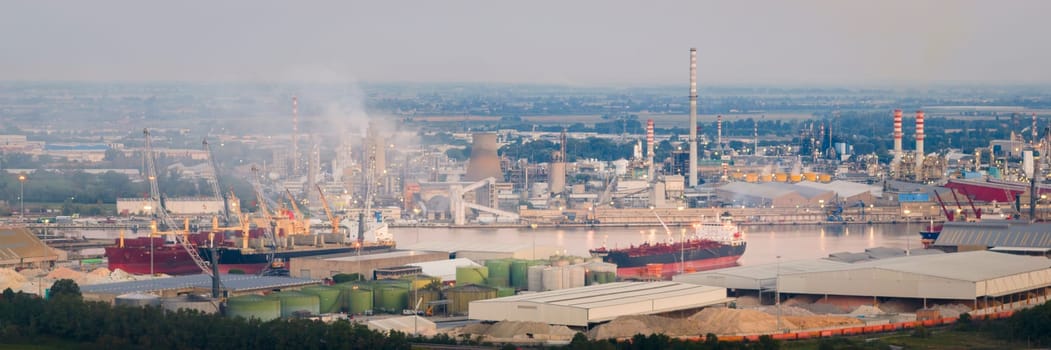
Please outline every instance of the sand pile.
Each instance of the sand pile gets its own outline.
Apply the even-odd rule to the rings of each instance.
[[[853,316],[876,315],[885,313],[877,307],[869,305],[861,305],[849,313],[849,314]]]
[[[0,291],[10,288],[15,291],[20,290],[22,286],[27,280],[27,278],[21,274],[11,269],[0,269]]]
[[[800,306],[794,306],[786,305],[782,304],[780,312],[782,316],[813,316],[816,314]],[[765,306],[760,306],[748,308],[751,309],[761,311],[771,315],[778,315],[778,307],[775,305],[767,305]]]
[[[692,335],[697,335],[704,334],[704,332],[698,333],[697,329],[689,320],[679,319],[648,315],[634,315],[630,316],[619,317],[608,323],[596,327],[589,332],[588,336],[593,339],[600,339],[632,337],[636,334],[643,334],[647,335],[657,333],[662,333],[669,336]]]
[[[693,315],[688,319],[698,328],[696,334],[705,334],[709,333],[722,334],[749,334],[770,332],[777,329],[777,317],[758,310],[741,309],[707,308]],[[791,329],[798,328],[795,324],[783,318],[781,324],[781,329]]]
[[[83,284],[86,274],[70,269],[66,267],[60,267],[53,270],[44,277],[50,280],[70,279],[79,284]]]
[[[32,268],[28,269],[24,269],[18,272],[22,275],[28,279],[32,279],[45,276],[47,273],[46,271],[39,269]]]
[[[754,296],[741,296],[737,297],[736,304],[738,307],[747,307],[756,306],[760,305],[759,299]]]
[[[815,314],[844,314],[848,313],[852,309],[847,309],[837,305],[825,303],[816,303],[812,304],[801,304],[797,306],[807,310]]]
[[[91,275],[99,277],[106,277],[110,276],[111,272],[106,268],[100,267],[86,274]]]

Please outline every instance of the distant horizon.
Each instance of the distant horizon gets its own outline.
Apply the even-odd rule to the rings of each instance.
[[[439,86],[443,85],[462,86],[548,87],[557,88],[598,89],[688,89],[688,81],[681,83],[593,84],[566,84],[535,82],[465,81],[328,81],[324,82],[293,80],[180,80],[173,79],[153,80],[80,80],[58,79],[19,80],[11,79],[0,79],[0,84],[90,84],[145,85],[178,84],[208,86],[213,85],[270,85],[287,86],[291,85],[314,86],[343,86],[350,85],[362,87],[373,86]],[[944,82],[884,83],[851,83],[847,84],[821,83],[780,84],[768,83],[724,83],[698,84],[699,90],[712,89],[802,89],[806,88],[829,89],[871,89],[900,90],[938,88],[968,88],[985,89],[1008,88],[1051,88],[1051,82],[968,82],[942,81]]]

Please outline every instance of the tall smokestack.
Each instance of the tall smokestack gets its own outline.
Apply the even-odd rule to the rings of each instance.
[[[902,139],[903,135],[902,130],[902,118],[903,112],[899,109],[894,109],[894,118],[893,125],[894,129],[893,133],[894,141],[894,156],[900,160],[903,153],[902,144]]]
[[[916,113],[916,158],[915,171],[917,179],[921,178],[922,167],[925,154],[924,149],[924,112],[919,109]]]
[[[696,128],[697,122],[697,71],[696,48],[690,48],[690,90],[689,94],[690,110],[690,124],[689,128],[690,132],[689,139],[689,186],[694,189],[698,183],[697,167],[698,169],[697,146],[697,133]]]
[[[646,132],[647,146],[646,151],[647,163],[649,164],[648,173],[648,178],[650,182],[654,181],[655,172],[654,157],[654,144],[655,140],[654,133],[654,123],[653,119],[648,119],[647,122]]]
[[[294,176],[298,175],[299,166],[298,143],[298,100],[297,96],[293,96],[292,101],[293,106],[292,110],[293,114],[292,137],[292,146],[291,150],[292,164],[292,168],[290,174]]]
[[[722,121],[723,119],[721,115],[717,115],[717,149],[721,152],[723,148],[722,143]]]

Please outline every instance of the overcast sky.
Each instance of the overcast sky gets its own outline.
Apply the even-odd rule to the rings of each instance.
[[[0,1],[0,80],[263,81],[494,82],[613,85],[685,84],[688,79],[688,48],[698,47],[700,85],[753,84],[774,85],[813,84],[1051,83],[1051,28],[1045,17],[1051,13],[1051,1],[918,1],[450,1],[301,2],[297,1],[34,1]]]

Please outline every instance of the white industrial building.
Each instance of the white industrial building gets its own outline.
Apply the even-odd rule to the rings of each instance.
[[[916,255],[868,260],[853,263],[824,259],[732,268],[677,276],[672,279],[678,282],[724,287],[730,289],[757,290],[770,293],[778,289],[782,293],[833,296],[861,296],[878,298],[940,299],[978,302],[982,298],[994,299],[998,298],[1015,299],[1033,295],[1046,295],[1051,283],[1051,260],[1043,257],[1024,256],[985,251],[974,251],[961,253]]]
[[[609,321],[621,316],[661,313],[686,310],[727,303],[734,299],[726,297],[726,288],[693,285],[685,283],[662,281],[664,282],[621,282],[536,293],[522,294],[514,296],[469,302],[469,319],[489,321],[527,321],[570,326],[587,326],[591,324]]]
[[[469,259],[463,258],[455,258],[457,259],[442,260],[407,264],[407,265],[420,267],[422,274],[438,278],[441,278],[442,282],[455,281],[457,268],[462,267],[477,267],[481,265]]]

